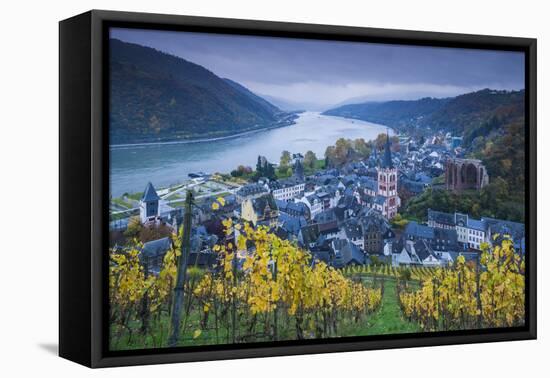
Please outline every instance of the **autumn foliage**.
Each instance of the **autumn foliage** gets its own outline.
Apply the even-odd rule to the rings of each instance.
[[[368,315],[381,305],[383,285],[366,286],[363,282],[345,277],[342,271],[335,269],[320,261],[313,261],[310,254],[289,241],[281,239],[262,226],[254,228],[246,224],[235,224],[229,219],[223,222],[226,238],[213,248],[218,255],[218,264],[207,272],[192,267],[185,286],[184,310],[181,343],[227,343],[339,336],[339,327],[364,321]],[[169,329],[162,329],[165,323],[161,320],[170,312],[178,260],[181,252],[181,237],[174,237],[174,247],[165,255],[162,268],[158,274],[148,274],[140,260],[139,245],[124,252],[111,251],[110,281],[111,343],[115,348],[123,338],[127,344],[130,338],[148,340],[154,347],[165,346]]]
[[[479,267],[474,264],[467,264],[463,256],[458,257],[454,267],[436,269],[432,276],[423,280],[421,288],[415,291],[407,290],[406,285],[401,285],[399,296],[402,309],[406,318],[418,321],[425,330],[450,330],[520,326],[524,324],[525,302],[524,258],[515,252],[512,241],[506,238],[501,244],[491,247],[486,243],[482,245],[482,251]]]

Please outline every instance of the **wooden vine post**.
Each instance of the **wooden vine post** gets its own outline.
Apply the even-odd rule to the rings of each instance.
[[[174,290],[174,294],[173,307],[171,317],[171,334],[169,338],[168,344],[171,348],[177,346],[180,329],[181,312],[184,301],[184,291],[186,282],[188,258],[190,251],[190,243],[192,223],[192,193],[189,189],[186,194],[185,205],[185,210],[183,226],[183,231],[180,256],[178,257],[176,283]]]

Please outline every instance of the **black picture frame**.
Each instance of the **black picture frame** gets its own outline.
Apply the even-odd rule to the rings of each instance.
[[[93,10],[60,22],[59,27],[59,216],[59,356],[90,367],[102,367],[289,355],[503,341],[535,339],[537,326],[536,269],[536,39],[365,28],[153,14]],[[291,341],[285,342],[113,352],[108,351],[106,340],[107,273],[108,263],[104,251],[108,250],[108,217],[107,204],[109,200],[108,161],[108,82],[106,34],[110,25],[154,29],[196,31],[235,34],[370,42],[463,48],[520,51],[525,52],[526,138],[526,234],[526,316],[524,327],[515,328],[409,334],[316,340],[303,342]]]

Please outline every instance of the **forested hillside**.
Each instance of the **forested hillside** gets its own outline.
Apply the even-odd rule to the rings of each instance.
[[[183,59],[151,48],[112,39],[110,43],[110,131],[111,143],[117,144],[225,136],[247,131],[291,123],[293,116],[280,110],[265,100],[257,96],[239,84],[219,77],[203,67]]]
[[[326,111],[324,114],[364,120],[389,126],[400,131],[427,133],[431,130],[449,131],[454,135],[465,135],[470,142],[476,136],[489,131],[493,127],[515,118],[523,116],[524,110],[524,91],[500,91],[487,89],[448,98],[439,99],[431,98],[426,98],[410,101],[370,102],[359,104],[346,105]]]

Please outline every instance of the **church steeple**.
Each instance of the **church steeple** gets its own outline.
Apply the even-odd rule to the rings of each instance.
[[[392,160],[391,151],[391,144],[389,135],[389,131],[387,131],[387,139],[385,144],[384,155],[382,161],[382,168],[387,168],[389,169],[394,168]]]

